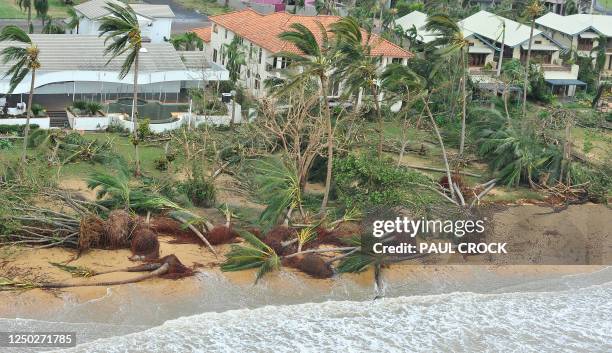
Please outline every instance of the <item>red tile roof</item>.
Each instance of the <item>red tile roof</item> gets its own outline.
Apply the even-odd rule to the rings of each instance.
[[[316,22],[320,22],[327,30],[331,25],[342,17],[336,16],[321,15],[315,16],[308,16],[296,15],[285,12],[280,12],[264,15],[249,8],[247,9],[209,17],[211,21],[264,48],[274,53],[285,51],[300,53],[299,49],[292,44],[278,38],[279,34],[285,31],[291,30],[290,25],[294,23],[300,23],[310,29],[319,42],[320,31]],[[376,56],[384,56],[398,58],[411,58],[413,54],[397,45],[375,34],[371,34],[370,43],[372,47],[372,54]],[[365,38],[366,30],[362,30]]]
[[[194,28],[189,31],[193,32],[206,43],[209,43],[211,40],[211,27],[203,27],[199,28]]]

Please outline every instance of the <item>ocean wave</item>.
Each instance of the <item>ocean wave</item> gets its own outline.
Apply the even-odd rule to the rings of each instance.
[[[610,352],[612,339],[612,282],[582,288],[552,292],[523,292],[488,294],[458,292],[446,294],[389,298],[369,302],[337,301],[291,305],[267,306],[251,309],[232,310],[218,313],[210,312],[168,321],[161,325],[147,330],[122,336],[95,340],[61,352],[338,352],[475,352]]]

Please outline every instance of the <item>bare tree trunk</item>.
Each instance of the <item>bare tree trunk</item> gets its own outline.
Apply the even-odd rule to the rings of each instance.
[[[36,70],[32,70],[32,73],[30,89],[27,106],[26,120],[26,124],[24,130],[24,136],[22,156],[22,163],[27,163],[27,150],[29,134],[30,126],[30,121],[32,113],[32,104],[35,87]]]
[[[434,118],[429,107],[428,101],[424,98],[422,98],[423,104],[424,102],[426,112],[430,119],[437,137],[441,148],[444,162],[450,191],[451,193],[451,199],[456,202],[455,193],[452,186],[452,179],[450,169],[446,152],[442,138]]]
[[[496,76],[497,74],[498,78],[501,74],[501,70],[503,61],[504,50],[505,46],[505,36],[506,30],[505,23],[504,21],[502,31],[503,29],[502,37],[501,48]]]
[[[32,2],[30,2],[30,6],[28,8],[28,31],[31,35],[33,32],[33,27],[31,17],[32,19]]]
[[[70,284],[72,283],[43,283],[39,286],[42,288],[66,288],[73,287],[96,286],[108,286],[126,284],[139,282],[144,280],[166,274],[169,270],[169,266],[166,262],[156,270],[146,274],[141,275],[131,279],[111,281],[80,283]]]
[[[333,165],[333,150],[334,142],[333,129],[331,119],[331,112],[329,108],[329,103],[327,95],[327,77],[320,77],[323,102],[325,106],[324,109],[326,117],[327,131],[327,167],[324,196],[321,207],[322,209],[326,209],[329,199],[329,195],[331,186],[331,182]]]
[[[384,136],[384,124],[380,105],[379,98],[379,93],[376,84],[372,84],[371,90],[375,102],[375,106],[377,115],[378,128],[379,132],[379,138],[377,150],[378,159],[382,159],[383,148]]]
[[[133,134],[135,150],[135,160],[136,164],[135,175],[140,177],[141,173],[141,170],[139,154],[139,141],[137,119],[137,111],[138,89],[138,81],[139,59],[139,53],[137,53],[135,59],[134,65],[133,96],[133,100],[131,116],[133,124]]]
[[[467,65],[466,65],[464,49],[462,47],[461,52],[461,56],[463,72],[462,87],[462,122],[461,129],[460,146],[459,155],[462,156],[463,154],[465,141],[466,121],[466,106],[467,94],[466,90],[467,70]]]
[[[532,18],[531,21],[530,33],[529,40],[528,49],[525,66],[523,97],[523,101],[522,114],[524,118],[526,115],[526,107],[527,91],[529,74],[532,43],[534,29],[535,23],[535,18]]]

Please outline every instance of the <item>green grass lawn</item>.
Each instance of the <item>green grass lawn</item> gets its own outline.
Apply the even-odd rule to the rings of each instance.
[[[612,10],[612,0],[598,0],[598,3],[602,5],[603,6],[605,6],[608,10]]]
[[[10,0],[0,0],[0,18],[11,19],[22,19],[27,18],[27,14],[19,9],[19,7],[14,1]]]
[[[27,19],[27,11],[22,11],[19,7],[14,0],[0,0],[0,18],[9,19]],[[48,15],[55,18],[63,18],[67,17],[66,12],[67,6],[65,5],[63,0],[49,0],[49,8]],[[36,18],[36,13],[33,7],[32,12],[32,20],[40,23],[40,19]],[[75,5],[84,1],[85,0],[74,0]]]
[[[197,10],[201,13],[211,16],[226,13],[232,10],[231,8],[227,8],[223,6],[218,4],[215,0],[177,0],[175,1],[188,9]]]

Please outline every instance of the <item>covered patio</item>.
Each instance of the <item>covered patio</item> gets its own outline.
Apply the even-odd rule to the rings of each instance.
[[[545,82],[550,85],[551,88],[550,93],[559,96],[566,97],[573,96],[576,88],[581,87],[586,90],[587,84],[584,82],[577,79],[545,79]]]

